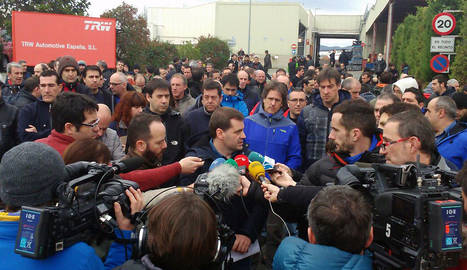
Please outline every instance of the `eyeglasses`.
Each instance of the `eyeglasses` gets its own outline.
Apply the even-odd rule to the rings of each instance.
[[[85,123],[81,123],[81,125],[87,126],[92,128],[96,127],[99,123],[100,119],[98,118],[92,123],[88,123],[90,124]]]
[[[408,137],[406,138],[402,138],[395,141],[383,142],[381,145],[382,150],[386,150],[386,148],[390,145],[396,144],[397,143],[406,141],[410,139],[412,137]]]

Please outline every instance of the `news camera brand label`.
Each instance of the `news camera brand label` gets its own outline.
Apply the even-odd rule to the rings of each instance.
[[[33,254],[35,253],[35,241],[34,241],[36,230],[40,220],[40,213],[35,211],[29,210],[24,210],[24,208],[21,212],[21,217],[22,223],[20,224],[21,232],[19,242],[16,247],[16,250],[20,250],[23,252]]]
[[[455,207],[442,207],[442,216],[444,221],[445,235],[445,240],[442,245],[442,250],[448,250],[452,248],[458,248],[462,245],[462,241],[461,234],[459,230],[459,224],[458,220],[460,220],[461,216],[461,208]]]

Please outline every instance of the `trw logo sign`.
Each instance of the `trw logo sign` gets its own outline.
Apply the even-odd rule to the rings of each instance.
[[[116,20],[109,18],[98,18],[68,15],[30,12],[19,12],[13,11],[12,18],[13,61],[17,61],[24,58],[31,66],[41,62],[46,63],[61,56],[68,55],[74,56],[76,60],[83,60],[89,64],[94,64],[99,60],[105,60],[110,68],[115,67],[116,57]]]
[[[84,23],[85,25],[84,30],[97,31],[105,31],[109,32],[111,30],[112,22],[103,22],[86,20]]]

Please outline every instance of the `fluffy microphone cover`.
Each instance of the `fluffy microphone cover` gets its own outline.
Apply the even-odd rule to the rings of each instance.
[[[218,200],[228,201],[236,192],[240,184],[239,178],[240,176],[237,169],[227,164],[222,164],[215,168],[215,169],[208,173],[206,180],[209,184],[209,194]]]

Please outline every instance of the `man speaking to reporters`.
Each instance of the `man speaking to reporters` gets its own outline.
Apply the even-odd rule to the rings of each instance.
[[[59,153],[49,146],[39,143],[27,142],[13,148],[4,155],[0,164],[0,199],[5,205],[5,209],[0,211],[0,253],[4,258],[0,265],[0,269],[65,269],[71,266],[75,269],[111,269],[125,262],[125,252],[123,244],[112,243],[105,262],[103,263],[91,247],[83,242],[78,242],[51,256],[41,260],[24,257],[14,252],[22,206],[32,206],[41,208],[47,206],[53,205],[56,200],[56,188],[61,182],[70,180],[67,169]],[[123,216],[120,205],[115,202],[114,207],[116,219],[120,230],[127,240],[130,236],[133,227],[128,219]],[[129,198],[131,203],[131,215],[143,208],[141,191],[132,189],[126,190],[126,194]],[[120,232],[117,237],[121,238]]]
[[[245,134],[244,133],[243,114],[233,108],[225,107],[220,107],[212,115],[209,124],[209,137],[205,137],[188,152],[186,156],[195,156],[204,160],[204,165],[198,169],[195,173],[184,178],[181,182],[186,185],[193,183],[198,175],[207,172],[212,162],[218,158],[232,159],[239,155],[244,154],[248,155],[250,151],[244,147]],[[260,230],[263,226],[266,218],[267,212],[264,205],[255,202],[253,198],[234,196],[228,209],[223,209],[222,213],[224,222],[235,232],[236,240],[233,246],[232,250],[241,253],[246,253],[251,245],[256,239]],[[231,269],[250,269],[250,259],[247,258],[235,263]]]

